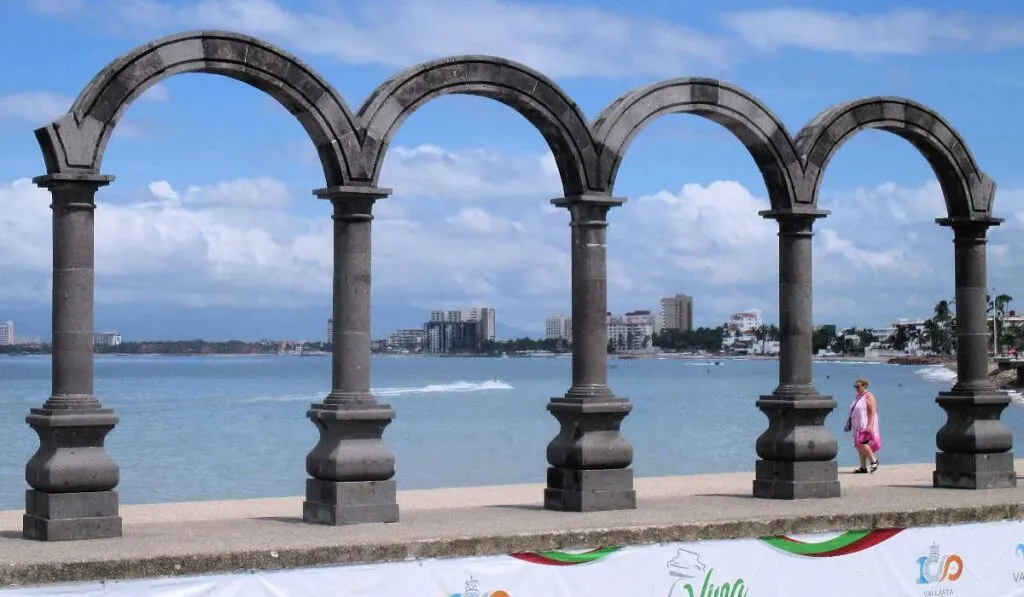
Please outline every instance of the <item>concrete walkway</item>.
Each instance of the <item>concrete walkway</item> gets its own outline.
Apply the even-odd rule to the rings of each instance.
[[[922,526],[1024,518],[1024,488],[982,491],[931,489],[932,464],[886,466],[874,475],[842,474],[843,497],[829,500],[777,501],[751,498],[751,473],[637,479],[638,510],[577,514],[541,510],[542,485],[526,485],[406,491],[398,493],[403,515],[400,523],[334,527],[301,524],[301,497],[290,498],[123,506],[124,534],[123,538],[48,544],[20,539],[21,511],[0,511],[0,586],[100,579],[117,579],[261,569],[276,569],[344,563],[393,561],[414,558],[503,554],[523,551],[835,531],[870,528]]]

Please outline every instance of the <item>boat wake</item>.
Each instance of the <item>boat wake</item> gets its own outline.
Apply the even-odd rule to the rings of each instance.
[[[956,372],[949,369],[942,365],[933,365],[918,369],[914,372],[919,376],[929,381],[939,382],[952,384],[957,378]]]
[[[395,396],[425,394],[465,393],[472,392],[501,391],[514,390],[513,386],[506,381],[495,379],[480,382],[460,381],[414,387],[397,387],[375,388],[370,391],[376,396]],[[327,392],[320,395],[301,394],[297,395],[261,396],[240,400],[245,403],[276,402],[318,402],[326,396]]]
[[[458,381],[445,384],[432,384],[420,387],[410,387],[380,388],[372,390],[375,396],[390,396],[416,394],[451,393],[458,393],[503,390],[514,390],[513,386],[505,381],[494,379],[481,382]]]

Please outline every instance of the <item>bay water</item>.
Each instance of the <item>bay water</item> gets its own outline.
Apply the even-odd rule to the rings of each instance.
[[[310,402],[321,400],[329,389],[330,357],[258,356],[219,357],[97,356],[95,367],[97,396],[120,415],[120,423],[107,439],[108,451],[121,467],[120,493],[123,504],[302,495],[305,481],[304,459],[319,434],[305,415]],[[405,489],[534,482],[543,484],[546,469],[545,448],[557,431],[557,424],[544,408],[550,397],[564,394],[570,383],[569,357],[465,358],[411,356],[375,356],[371,362],[375,395],[395,408],[396,418],[384,435],[395,454],[398,486]],[[623,432],[635,448],[634,470],[638,477],[754,470],[754,441],[766,428],[766,418],[754,405],[759,395],[770,393],[777,383],[777,360],[722,360],[717,362],[675,359],[613,359],[609,375],[614,393],[631,399],[635,409],[623,422]],[[856,377],[867,377],[879,401],[883,442],[881,464],[934,461],[935,433],[945,420],[934,400],[938,392],[950,388],[952,373],[940,367],[899,366],[858,362],[815,362],[814,371],[819,392],[836,397],[839,404],[826,425],[840,439],[839,465],[849,468],[857,462],[849,435],[842,432]],[[23,422],[27,412],[45,401],[50,391],[50,357],[0,357],[0,510],[24,507],[24,464],[39,445],[35,433]],[[1018,438],[1024,430],[1024,411],[1013,405],[1003,416]]]

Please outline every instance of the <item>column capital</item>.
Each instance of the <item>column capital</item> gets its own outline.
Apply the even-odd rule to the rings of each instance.
[[[591,194],[555,198],[551,200],[551,204],[557,207],[564,207],[568,209],[572,218],[572,225],[591,226],[603,227],[607,225],[607,213],[613,207],[620,206],[626,202],[626,198],[612,197],[607,195]]]
[[[108,185],[114,180],[115,176],[84,172],[72,172],[68,173],[54,173],[38,176],[32,179],[33,183],[40,187],[52,190],[57,187],[91,186],[95,189]]]
[[[983,238],[988,228],[999,226],[1004,220],[1004,218],[989,217],[979,218],[975,218],[960,216],[953,216],[955,217],[937,218],[934,221],[941,226],[953,228],[955,235],[965,234],[972,236]]]
[[[826,217],[832,213],[828,210],[798,211],[787,209],[770,209],[757,212],[762,217],[768,219],[773,219],[779,222],[806,222],[813,223],[815,220]]]
[[[312,191],[313,195],[320,199],[330,200],[365,199],[370,199],[374,200],[386,198],[393,193],[393,189],[367,186],[333,186],[331,187],[319,188]]]
[[[33,183],[42,188],[48,189],[51,193],[53,201],[49,207],[53,208],[57,206],[65,209],[94,210],[96,206],[93,196],[96,190],[109,184],[114,180],[114,176],[91,173],[54,173],[33,178]],[[83,191],[90,194],[83,196]]]
[[[331,201],[335,209],[332,219],[343,221],[367,221],[372,220],[372,207],[375,201],[388,197],[392,193],[392,189],[364,186],[334,186],[314,190],[313,193],[317,198]]]

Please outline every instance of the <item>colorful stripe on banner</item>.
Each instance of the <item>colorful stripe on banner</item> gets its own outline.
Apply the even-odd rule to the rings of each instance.
[[[834,538],[819,542],[809,543],[783,536],[763,537],[762,541],[782,551],[795,556],[812,557],[835,557],[855,553],[877,545],[900,533],[904,529],[893,528],[856,531],[848,531]]]
[[[621,547],[603,547],[588,551],[577,553],[562,551],[525,552],[510,554],[514,558],[531,563],[550,566],[566,566],[591,563],[601,559],[619,550]]]

